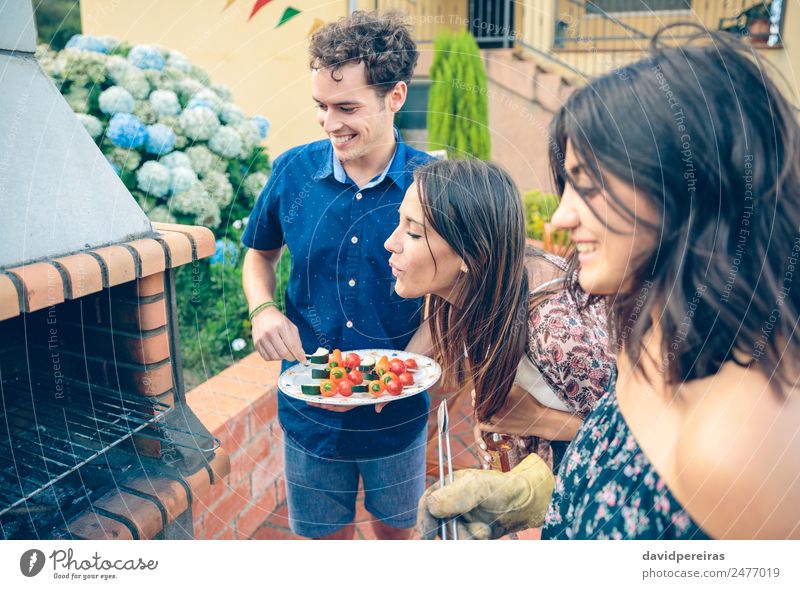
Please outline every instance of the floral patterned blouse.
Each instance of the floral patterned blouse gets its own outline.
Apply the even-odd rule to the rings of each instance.
[[[560,468],[542,532],[542,539],[709,539],[680,505],[642,451],[620,412],[612,378],[609,392],[598,403],[567,450]]]
[[[610,350],[606,326],[606,309],[602,302],[586,306],[581,298],[577,301],[583,308],[579,311],[571,294],[562,288],[530,308],[528,319],[527,355],[553,393],[579,417],[585,418],[608,389],[615,367],[615,359]],[[540,456],[553,470],[557,469],[569,442],[551,441],[534,437],[529,440],[529,448]],[[561,258],[548,254],[543,255],[548,261],[562,270],[566,270],[566,262]]]

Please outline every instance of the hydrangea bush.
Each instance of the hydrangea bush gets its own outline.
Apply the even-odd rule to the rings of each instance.
[[[268,179],[270,161],[261,143],[267,136],[270,124],[263,116],[248,116],[233,103],[231,92],[223,85],[213,83],[206,71],[192,64],[181,53],[152,45],[130,45],[110,37],[75,35],[59,53],[41,45],[36,52],[40,64],[52,79],[111,165],[152,221],[205,225],[217,235],[217,253],[210,260],[177,270],[176,281],[182,344],[188,385],[194,384],[252,350],[246,302],[241,291],[240,238],[252,205]]]

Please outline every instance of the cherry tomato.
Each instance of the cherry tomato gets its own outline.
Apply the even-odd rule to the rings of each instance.
[[[349,369],[356,369],[360,366],[361,360],[360,356],[358,354],[351,352],[346,355],[343,362],[344,366]]]
[[[375,397],[380,397],[385,390],[385,386],[383,382],[379,380],[370,381],[368,385],[368,390],[371,395]]]
[[[399,379],[392,379],[385,384],[386,390],[390,395],[395,396],[400,395],[403,390],[403,385]]]
[[[337,387],[338,393],[343,396],[348,397],[352,395],[352,383],[348,380],[343,380],[338,383]]]
[[[414,384],[414,379],[410,372],[405,372],[400,374],[398,378],[403,387],[410,386]]]
[[[387,372],[381,376],[380,380],[385,384],[387,384],[392,381],[396,381],[399,380],[399,376],[394,373],[390,371],[391,372]]]
[[[352,371],[348,373],[347,378],[353,385],[359,385],[363,383],[363,375],[357,368],[352,370]]]
[[[336,385],[329,379],[325,379],[320,382],[320,388],[322,396],[327,397],[331,397],[335,395],[337,391]]]
[[[332,367],[330,373],[330,379],[336,386],[341,381],[347,379],[347,373],[344,367]]]
[[[405,363],[401,360],[396,358],[389,361],[389,370],[397,375],[399,375],[406,371],[406,367]]]
[[[417,370],[418,368],[417,362],[414,358],[410,358],[406,360],[405,359],[404,363],[407,370]]]

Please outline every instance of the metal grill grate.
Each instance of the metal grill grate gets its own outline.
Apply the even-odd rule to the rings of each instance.
[[[20,379],[0,382],[0,515],[20,505],[94,459],[160,420],[171,410],[170,406],[142,396],[134,397],[115,390],[64,378],[57,391],[53,378],[40,375],[32,375],[31,381]]]

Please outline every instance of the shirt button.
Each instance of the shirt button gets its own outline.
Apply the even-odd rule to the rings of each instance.
[[[351,243],[356,244],[358,242],[358,238],[356,236],[352,236],[351,239]]]
[[[362,192],[361,194],[360,192],[356,194],[356,198],[357,200],[361,200],[362,198]]]
[[[350,287],[354,287],[356,283],[357,282],[353,279],[350,279],[348,283]]]
[[[353,327],[353,322],[351,321],[347,321],[346,323],[346,327],[351,328]]]

